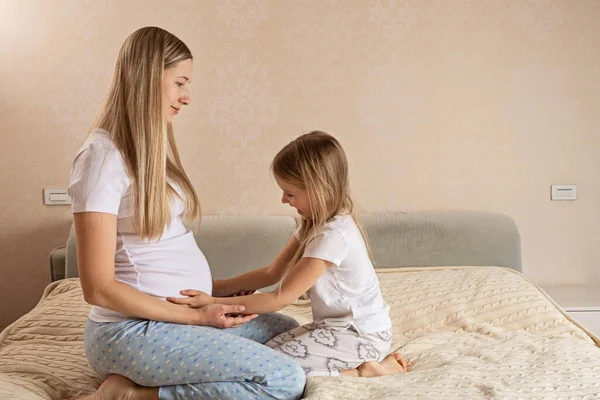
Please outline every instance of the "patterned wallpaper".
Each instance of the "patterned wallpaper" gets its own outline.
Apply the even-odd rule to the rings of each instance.
[[[600,283],[600,237],[598,197],[600,115],[597,111],[600,92],[600,3],[595,0],[209,0],[198,1],[118,0],[0,0],[0,172],[3,194],[0,198],[0,249],[2,256],[0,291],[0,327],[7,324],[34,306],[49,278],[47,255],[52,248],[64,244],[71,218],[69,207],[44,207],[41,194],[44,187],[66,187],[71,161],[105,94],[119,47],[127,35],[141,26],[158,25],[176,34],[188,44],[195,56],[195,72],[192,85],[192,104],[177,117],[175,129],[184,163],[199,192],[206,214],[294,214],[279,202],[279,193],[267,169],[274,154],[293,137],[316,128],[338,135],[348,154],[354,195],[362,212],[445,209],[478,209],[506,213],[516,219],[522,235],[525,273],[537,283]],[[578,183],[581,198],[574,202],[550,202],[549,194],[551,183]]]

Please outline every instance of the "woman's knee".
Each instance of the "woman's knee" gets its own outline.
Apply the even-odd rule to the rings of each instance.
[[[297,393],[298,394],[298,398],[301,398],[304,391],[305,386],[306,382],[306,375],[304,370],[298,363],[294,363],[293,374],[293,375],[296,380],[292,380],[297,384],[293,386],[296,394]]]
[[[300,326],[297,321],[293,318],[287,315],[279,313],[272,313],[268,314],[269,320],[273,322],[271,325],[272,328],[275,332],[275,336],[280,334],[291,330],[296,328]]]
[[[298,399],[302,398],[306,381],[306,376],[302,367],[296,362],[288,358],[289,362],[287,365],[286,375],[282,378],[281,382],[278,386],[278,393],[275,397],[282,400],[287,399]]]

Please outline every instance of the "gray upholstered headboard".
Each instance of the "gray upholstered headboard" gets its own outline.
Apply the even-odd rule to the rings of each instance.
[[[437,212],[403,212],[379,214],[364,214],[359,217],[369,239],[375,263],[377,268],[432,266],[502,266],[522,271],[520,235],[514,220],[506,215],[479,211],[441,211]],[[268,264],[285,244],[294,230],[295,220],[291,217],[265,216],[204,216],[199,230],[195,238],[210,264],[215,279],[229,277]],[[66,247],[55,249],[51,255],[52,280],[78,276],[75,237],[72,229]]]
[[[502,214],[478,211],[442,211],[438,212],[417,212],[374,214],[366,214],[359,217],[368,237],[377,268],[396,267],[447,266],[502,266],[522,271],[521,244],[520,235],[513,219]]]

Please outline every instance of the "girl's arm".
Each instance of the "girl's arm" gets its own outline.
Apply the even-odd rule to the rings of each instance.
[[[216,303],[228,305],[237,304],[245,306],[245,310],[240,314],[260,314],[278,311],[289,305],[315,284],[325,273],[328,267],[334,265],[321,259],[304,257],[299,260],[290,270],[280,287],[271,292],[265,293],[259,293],[247,296],[242,296],[230,298],[214,298],[202,292],[191,290],[182,291],[182,294],[192,296],[187,298],[168,298],[167,300],[173,303],[187,305],[193,308],[207,304],[212,304]]]
[[[231,313],[240,313],[239,303],[234,302],[222,309],[212,306],[196,309],[182,307],[163,301],[141,292],[115,279],[114,257],[116,250],[117,216],[113,214],[93,212],[74,213],[74,220],[77,244],[77,256],[80,279],[83,291],[84,299],[90,304],[116,311],[128,316],[150,320],[185,324],[208,325],[222,327],[227,327],[240,325],[253,318],[234,318],[225,316]]]
[[[214,281],[213,286],[213,296],[218,297],[228,296],[239,293],[243,291],[255,290],[276,284],[280,280],[287,265],[297,250],[300,242],[293,235],[286,245],[268,266],[256,269],[232,278]]]

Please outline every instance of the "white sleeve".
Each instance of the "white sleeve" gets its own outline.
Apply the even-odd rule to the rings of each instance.
[[[325,228],[322,232],[318,233],[313,239],[308,242],[302,257],[318,258],[329,262],[339,266],[346,256],[348,249],[347,243],[344,236],[339,230],[331,228]]]
[[[85,148],[80,151],[74,160],[70,176],[68,191],[72,201],[72,212],[103,212],[118,215],[121,200],[129,184],[129,178],[125,171],[121,156],[117,149],[99,141],[93,141]]]

